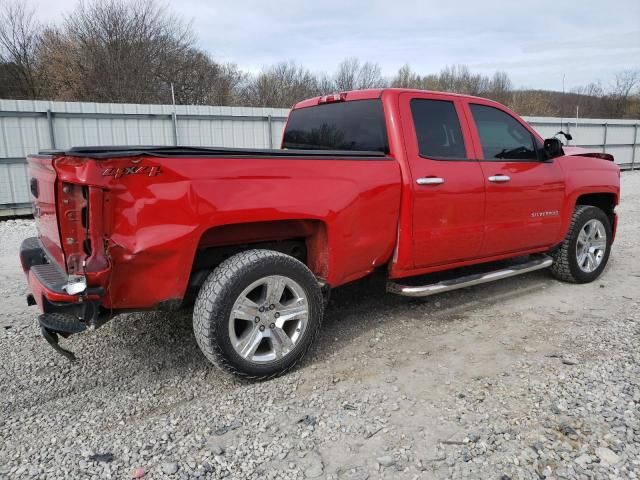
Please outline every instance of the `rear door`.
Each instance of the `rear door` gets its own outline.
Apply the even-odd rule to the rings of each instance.
[[[424,93],[402,93],[400,97],[400,112],[408,162],[412,179],[413,196],[412,201],[412,230],[414,267],[419,268],[451,263],[474,258],[479,255],[483,238],[484,226],[484,179],[479,163],[473,159],[473,149],[467,126],[461,119],[462,107],[456,97]]]
[[[480,159],[480,163],[486,188],[486,229],[481,256],[486,257],[551,245],[558,238],[561,227],[561,211],[564,195],[564,180],[562,172],[556,161],[544,161],[541,155],[541,142],[528,127],[505,109],[499,108],[493,103],[475,100],[464,100],[473,138],[476,158]]]

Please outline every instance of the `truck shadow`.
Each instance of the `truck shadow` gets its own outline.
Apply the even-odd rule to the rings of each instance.
[[[303,362],[304,366],[313,365],[344,349],[349,349],[361,337],[369,338],[377,328],[390,326],[402,319],[430,324],[451,321],[454,309],[458,318],[466,310],[481,304],[487,306],[543,288],[554,281],[544,272],[535,272],[507,281],[501,281],[445,293],[425,298],[409,298],[385,293],[385,272],[380,272],[333,291],[325,313],[322,331],[312,355]],[[186,370],[193,371],[210,370],[212,375],[219,375],[218,371],[212,368],[197,346],[192,328],[192,310],[187,309],[171,313],[152,312],[132,314],[114,320],[111,328],[110,339],[115,349],[121,350],[129,363],[153,376],[175,375]]]
[[[536,292],[555,282],[546,271],[538,271],[510,279],[461,289],[422,298],[403,297],[385,292],[386,280],[384,272],[366,278],[335,290],[326,309],[321,338],[315,351],[316,361],[324,360],[333,352],[339,351],[352,345],[357,338],[364,336],[370,338],[376,336],[373,332],[403,320],[424,324],[436,324],[451,321],[464,315],[466,311],[481,305],[488,307],[532,292]]]

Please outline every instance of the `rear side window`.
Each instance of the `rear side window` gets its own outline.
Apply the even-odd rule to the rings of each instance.
[[[389,152],[383,108],[380,99],[372,99],[332,103],[294,110],[290,114],[283,140],[283,148],[290,149],[355,150]]]
[[[483,152],[483,160],[537,160],[537,155],[532,135],[523,125],[510,115],[496,108],[472,103],[470,107],[478,132]]]
[[[412,99],[410,105],[418,143],[419,153],[423,156],[436,159],[463,159],[467,157],[459,119],[453,102],[449,101],[425,99]]]

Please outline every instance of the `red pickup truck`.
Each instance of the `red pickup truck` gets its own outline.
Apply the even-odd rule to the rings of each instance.
[[[291,111],[280,150],[173,147],[85,147],[30,156],[27,163],[39,236],[24,240],[20,257],[31,291],[27,303],[39,305],[42,334],[62,355],[74,357],[57,342],[62,337],[101,325],[119,312],[150,309],[172,310],[195,301],[193,318],[196,339],[204,354],[216,365],[246,377],[267,378],[290,370],[308,350],[321,327],[324,306],[330,290],[384,268],[390,293],[420,297],[548,267],[561,280],[578,283],[594,281],[605,268],[617,226],[615,209],[619,199],[619,170],[610,155],[564,146],[556,137],[544,141],[526,122],[497,102],[469,96],[402,89],[343,92],[299,102]]]

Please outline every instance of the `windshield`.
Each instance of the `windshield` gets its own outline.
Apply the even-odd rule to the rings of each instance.
[[[378,99],[371,99],[327,104],[294,110],[290,114],[283,140],[283,148],[290,149],[354,150],[373,151],[388,153],[388,144],[382,102]]]

